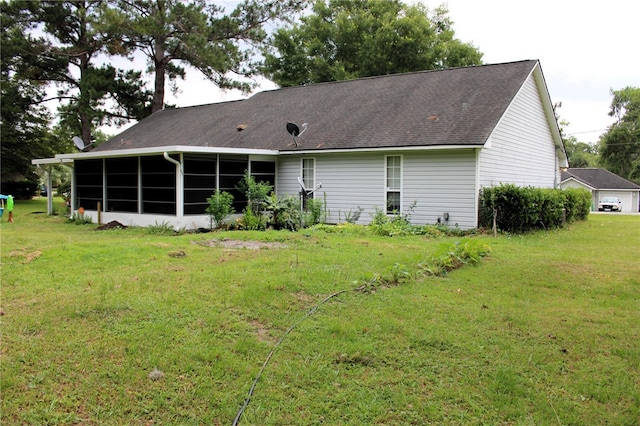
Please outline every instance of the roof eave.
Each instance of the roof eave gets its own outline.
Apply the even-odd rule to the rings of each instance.
[[[483,144],[461,144],[457,145],[428,145],[412,146],[390,147],[351,148],[329,149],[288,150],[282,150],[278,153],[282,155],[293,155],[300,154],[304,155],[332,153],[364,153],[368,152],[411,151],[438,150],[463,149],[472,149],[483,148]]]
[[[278,155],[278,150],[260,149],[248,149],[232,148],[191,146],[176,145],[170,146],[114,150],[110,151],[93,151],[78,153],[58,154],[52,159],[40,159],[32,160],[32,164],[57,164],[63,162],[71,162],[81,159],[110,158],[136,156],[156,155],[166,153],[185,153],[208,154],[233,154],[256,155]]]

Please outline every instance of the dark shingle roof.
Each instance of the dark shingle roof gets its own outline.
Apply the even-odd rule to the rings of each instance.
[[[535,60],[392,75],[287,88],[261,92],[245,100],[163,110],[145,119],[93,150],[100,151],[134,148],[147,148],[178,145],[254,149],[297,150],[322,149],[340,149],[453,145],[480,145],[484,144],[520,88],[537,64]],[[285,130],[286,122],[308,123],[308,130],[297,139],[301,147],[291,146],[292,139]],[[241,132],[237,126],[245,126]]]
[[[568,179],[573,178],[595,189],[625,189],[640,190],[640,186],[617,175],[605,169],[593,168],[570,168],[561,173],[561,180],[564,181]]]

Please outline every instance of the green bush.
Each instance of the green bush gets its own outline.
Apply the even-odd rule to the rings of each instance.
[[[224,225],[229,216],[234,213],[233,202],[233,195],[229,193],[216,190],[215,192],[207,201],[209,205],[206,210],[210,217],[210,226],[213,231],[214,227],[220,227]]]
[[[257,182],[253,176],[252,177],[246,169],[242,180],[235,187],[247,197],[247,206],[251,209],[254,216],[260,216],[264,210],[266,199],[273,190],[273,186],[265,182]]]
[[[588,216],[591,196],[589,191],[581,189],[566,190],[545,188],[521,187],[510,184],[504,184],[497,187],[483,188],[480,193],[480,216],[479,221],[481,227],[491,228],[495,225],[497,229],[508,232],[522,233],[535,229],[545,229],[561,227],[566,223],[584,219]]]
[[[267,225],[267,221],[265,216],[261,213],[255,214],[252,208],[248,206],[243,210],[243,214],[238,224],[240,229],[247,230],[257,230],[261,231],[266,229]]]
[[[300,202],[299,198],[289,195],[279,197],[274,193],[273,193],[265,199],[265,209],[270,215],[270,217],[268,225],[273,227],[275,229],[285,229],[293,231],[297,230],[299,228],[301,221]]]
[[[323,200],[314,198],[308,198],[306,205],[306,210],[304,216],[304,226],[306,227],[315,225],[323,222],[323,218],[325,209],[325,204]]]

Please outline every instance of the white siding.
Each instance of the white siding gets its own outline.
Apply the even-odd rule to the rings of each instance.
[[[505,182],[521,186],[548,187],[555,187],[558,182],[559,170],[554,143],[549,124],[542,105],[542,101],[532,74],[525,83],[494,131],[488,146],[481,150],[479,160],[479,179],[481,186],[495,186]]]
[[[478,195],[476,189],[476,171],[475,167],[476,153],[473,149],[443,151],[426,151],[404,155],[403,198],[403,206],[406,210],[414,200],[417,204],[412,217],[412,223],[429,224],[437,223],[438,217],[443,217],[443,213],[449,213],[449,220],[446,224],[452,226],[457,225],[463,229],[473,228],[477,226],[476,201]]]
[[[297,179],[301,172],[300,158],[316,158],[316,184],[322,184],[322,188],[316,191],[315,198],[326,199],[329,216],[326,220],[331,223],[344,222],[346,215],[360,207],[366,210],[360,216],[359,223],[365,223],[369,221],[376,207],[384,208],[384,154],[369,154],[365,153],[355,154],[346,154],[291,155],[281,156],[278,163],[277,191],[279,195],[286,194],[294,195],[299,193],[300,189]]]
[[[415,224],[435,223],[446,211],[451,216],[448,225],[458,224],[463,230],[477,226],[475,207],[477,194],[476,188],[475,151],[471,149],[457,150],[405,152],[320,154],[313,156],[305,155],[304,158],[314,157],[316,161],[316,183],[323,186],[316,193],[316,198],[326,199],[329,215],[328,222],[333,223],[344,222],[346,215],[360,207],[364,209],[358,223],[369,223],[376,208],[385,210],[385,155],[402,155],[402,197],[403,213],[408,213],[409,208],[415,200],[416,206],[411,217],[411,222]],[[296,179],[300,174],[300,155],[285,155],[280,157],[278,164],[277,183],[278,194],[297,194],[300,189]]]

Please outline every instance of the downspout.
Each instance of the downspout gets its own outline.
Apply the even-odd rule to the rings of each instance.
[[[174,164],[179,167],[180,174],[177,178],[176,187],[176,217],[179,225],[182,222],[184,213],[183,206],[184,201],[182,195],[184,182],[183,181],[184,174],[183,163],[174,159],[169,156],[168,152],[164,151],[163,154],[164,159]]]
[[[183,164],[178,161],[174,159],[169,156],[168,152],[164,152],[163,155],[164,159],[178,166],[179,166],[180,171],[181,175],[184,175],[183,166]]]

